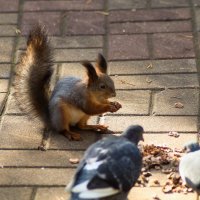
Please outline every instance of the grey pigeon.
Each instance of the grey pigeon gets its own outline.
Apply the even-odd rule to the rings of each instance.
[[[188,153],[181,158],[179,166],[179,172],[183,181],[184,182],[190,187],[197,192],[197,200],[200,193],[200,147],[198,143],[190,143],[186,145],[185,144],[185,149]]]
[[[138,125],[131,126],[120,136],[115,136],[113,135],[102,139],[90,146],[86,151],[83,158],[78,167],[76,173],[72,182],[67,186],[67,190],[71,193],[71,200],[126,200],[129,190],[133,187],[137,180],[140,174],[142,165],[142,156],[137,146],[139,141],[143,140],[143,133],[144,131],[142,127]]]

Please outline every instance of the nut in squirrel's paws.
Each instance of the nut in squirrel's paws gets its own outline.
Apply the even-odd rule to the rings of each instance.
[[[110,112],[116,112],[117,111],[122,107],[121,104],[115,101],[116,102],[110,102],[110,107],[111,105],[110,109]]]

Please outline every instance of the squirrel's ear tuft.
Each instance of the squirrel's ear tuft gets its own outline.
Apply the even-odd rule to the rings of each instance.
[[[98,56],[97,60],[96,67],[100,72],[106,74],[107,72],[107,64],[106,60],[103,56],[103,55],[99,53]]]
[[[89,81],[89,84],[94,83],[98,78],[98,76],[95,69],[92,64],[88,61],[82,61],[81,63],[86,69]]]

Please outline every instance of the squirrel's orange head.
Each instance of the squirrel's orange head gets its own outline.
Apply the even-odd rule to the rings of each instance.
[[[105,59],[102,54],[99,54],[98,57],[95,68],[89,61],[83,61],[82,64],[86,69],[88,78],[87,81],[88,89],[97,97],[101,99],[107,99],[113,97],[117,96],[116,95],[114,83],[110,76],[107,73],[107,63]]]

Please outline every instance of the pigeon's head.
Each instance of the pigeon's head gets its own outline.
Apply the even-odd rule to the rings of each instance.
[[[144,141],[143,135],[144,131],[143,127],[139,125],[131,125],[133,126],[129,126],[122,134],[122,136],[126,138],[132,142],[137,145],[141,140]]]
[[[184,145],[184,151],[188,153],[191,152],[197,151],[200,150],[200,146],[199,143],[195,142],[190,142]]]

